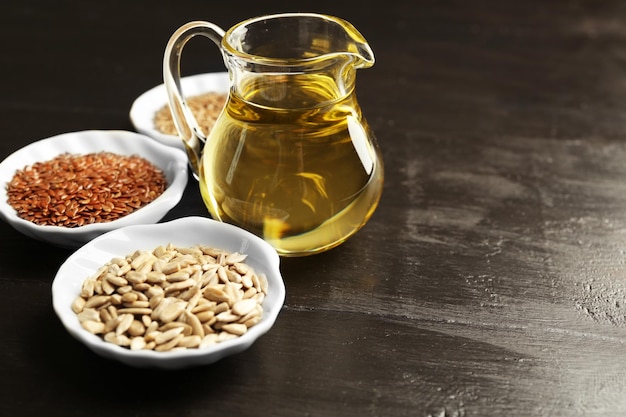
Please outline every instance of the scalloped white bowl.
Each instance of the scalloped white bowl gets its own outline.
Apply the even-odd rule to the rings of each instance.
[[[0,217],[18,231],[32,238],[62,247],[75,248],[106,232],[129,225],[155,223],[162,219],[181,199],[188,180],[188,159],[183,151],[161,144],[146,136],[133,132],[110,130],[89,130],[62,134],[32,143],[14,152],[0,163]],[[109,222],[95,223],[73,228],[50,225],[39,225],[19,217],[16,210],[7,202],[6,185],[13,177],[16,171],[37,162],[47,161],[63,153],[84,154],[105,151],[126,155],[139,155],[156,165],[164,172],[167,182],[167,188],[157,199],[139,209],[119,219]]]
[[[64,326],[71,335],[98,355],[121,362],[130,366],[144,368],[177,369],[210,364],[227,356],[244,351],[272,327],[283,305],[285,297],[285,287],[279,268],[279,258],[276,252],[269,244],[258,237],[236,226],[201,217],[189,217],[158,224],[131,226],[107,233],[86,244],[69,257],[58,271],[52,284],[52,298],[54,310]],[[150,250],[169,243],[183,248],[200,244],[249,255],[245,262],[259,273],[265,273],[268,281],[268,291],[263,304],[263,319],[243,335],[205,348],[189,349],[182,351],[159,352],[151,350],[130,350],[105,341],[101,338],[83,329],[71,307],[72,302],[78,297],[83,281],[94,274],[100,267],[113,258],[127,255],[139,249]]]
[[[163,83],[147,91],[135,99],[131,107],[129,115],[131,122],[137,131],[150,137],[166,145],[175,147],[184,150],[184,146],[182,141],[178,136],[165,134],[156,129],[154,122],[155,114],[164,106],[168,104],[167,92]],[[230,84],[229,77],[227,72],[217,72],[215,73],[207,73],[189,76],[181,78],[181,88],[185,97],[189,97],[209,92],[224,93],[228,93]]]

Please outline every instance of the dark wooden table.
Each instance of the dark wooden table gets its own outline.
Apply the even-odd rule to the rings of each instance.
[[[52,278],[70,251],[35,242],[0,222],[0,416],[407,416],[430,417],[504,416],[626,416],[626,4],[619,1],[386,0],[373,9],[341,1],[289,2],[279,0],[226,2],[180,0],[169,2],[111,0],[54,2],[22,0],[0,6],[1,127],[0,159],[32,141],[70,131],[93,129],[132,129],[128,116],[131,103],[142,92],[161,83],[161,60],[168,37],[185,22],[202,18],[227,27],[248,17],[279,11],[317,11],[336,15],[351,21],[369,40],[378,60],[374,68],[358,72],[358,96],[364,112],[377,135],[386,163],[385,191],[380,206],[369,223],[345,244],[325,254],[281,262],[287,289],[286,303],[274,328],[247,351],[206,367],[170,372],[132,369],[93,354],[66,333],[51,309]],[[207,41],[192,42],[183,59],[184,74],[224,70],[216,49]],[[194,180],[190,182],[182,201],[165,219],[206,214]]]

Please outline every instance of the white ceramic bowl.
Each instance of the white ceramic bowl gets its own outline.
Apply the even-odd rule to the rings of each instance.
[[[188,159],[184,152],[161,144],[148,137],[132,132],[91,130],[63,134],[32,143],[8,156],[0,165],[0,217],[16,229],[29,237],[63,247],[75,248],[108,231],[129,225],[155,223],[162,219],[181,199],[188,180]],[[163,170],[168,184],[167,188],[158,198],[141,208],[119,219],[109,222],[95,223],[73,228],[50,225],[39,225],[19,217],[16,211],[7,201],[6,185],[13,177],[16,171],[32,164],[49,160],[63,153],[82,154],[106,151],[122,155],[140,155]]]
[[[153,138],[166,145],[184,149],[183,141],[177,136],[164,134],[157,130],[154,123],[155,114],[164,106],[168,104],[167,92],[165,86],[162,84],[147,91],[138,97],[133,103],[131,107],[129,116],[132,123],[137,131]],[[184,97],[190,97],[210,92],[223,93],[228,93],[229,89],[229,78],[227,72],[218,72],[216,73],[208,73],[195,75],[181,78],[181,87]]]
[[[52,297],[54,310],[69,333],[97,354],[136,367],[147,368],[176,369],[212,363],[226,356],[241,352],[247,348],[272,327],[284,303],[285,289],[279,268],[279,258],[275,250],[267,243],[251,233],[232,225],[201,217],[189,217],[153,225],[130,226],[107,233],[86,244],[69,257],[58,271],[52,285]],[[78,297],[83,281],[94,274],[100,267],[115,257],[128,255],[139,249],[150,250],[171,243],[181,248],[200,244],[249,255],[245,261],[259,273],[265,273],[268,281],[268,292],[263,304],[263,316],[261,321],[241,336],[208,347],[165,352],[149,350],[132,350],[107,342],[83,329],[71,307],[72,302]]]

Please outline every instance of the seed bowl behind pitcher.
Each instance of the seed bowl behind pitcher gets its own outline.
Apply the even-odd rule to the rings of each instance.
[[[138,132],[151,137],[161,143],[184,150],[183,140],[176,134],[168,134],[161,131],[157,125],[156,116],[165,106],[168,106],[168,98],[166,88],[163,83],[148,90],[135,99],[128,114],[133,125]],[[227,72],[218,72],[216,73],[206,73],[193,75],[181,78],[181,87],[190,98],[209,93],[223,94],[227,94],[229,89],[229,80]]]
[[[161,144],[146,136],[132,132],[122,131],[104,131],[92,130],[67,133],[38,141],[16,151],[0,163],[0,217],[18,231],[32,238],[62,247],[75,248],[104,233],[118,228],[135,224],[146,224],[159,222],[180,200],[188,180],[188,166],[187,157],[183,151]],[[84,155],[99,152],[110,152],[117,155],[127,156],[136,155],[143,158],[163,172],[167,184],[163,193],[146,205],[116,220],[105,222],[98,222],[77,227],[66,227],[55,225],[41,225],[20,217],[15,209],[8,201],[7,186],[17,171],[39,162],[49,161],[58,156],[66,153],[78,155]]]

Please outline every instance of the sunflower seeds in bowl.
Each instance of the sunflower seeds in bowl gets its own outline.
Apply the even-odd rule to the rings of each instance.
[[[175,369],[210,364],[226,356],[244,351],[272,327],[282,307],[285,296],[285,288],[279,268],[279,258],[276,252],[266,241],[238,227],[201,217],[189,217],[158,224],[131,226],[106,233],[78,249],[59,269],[52,285],[53,308],[69,333],[99,355],[136,367]]]

